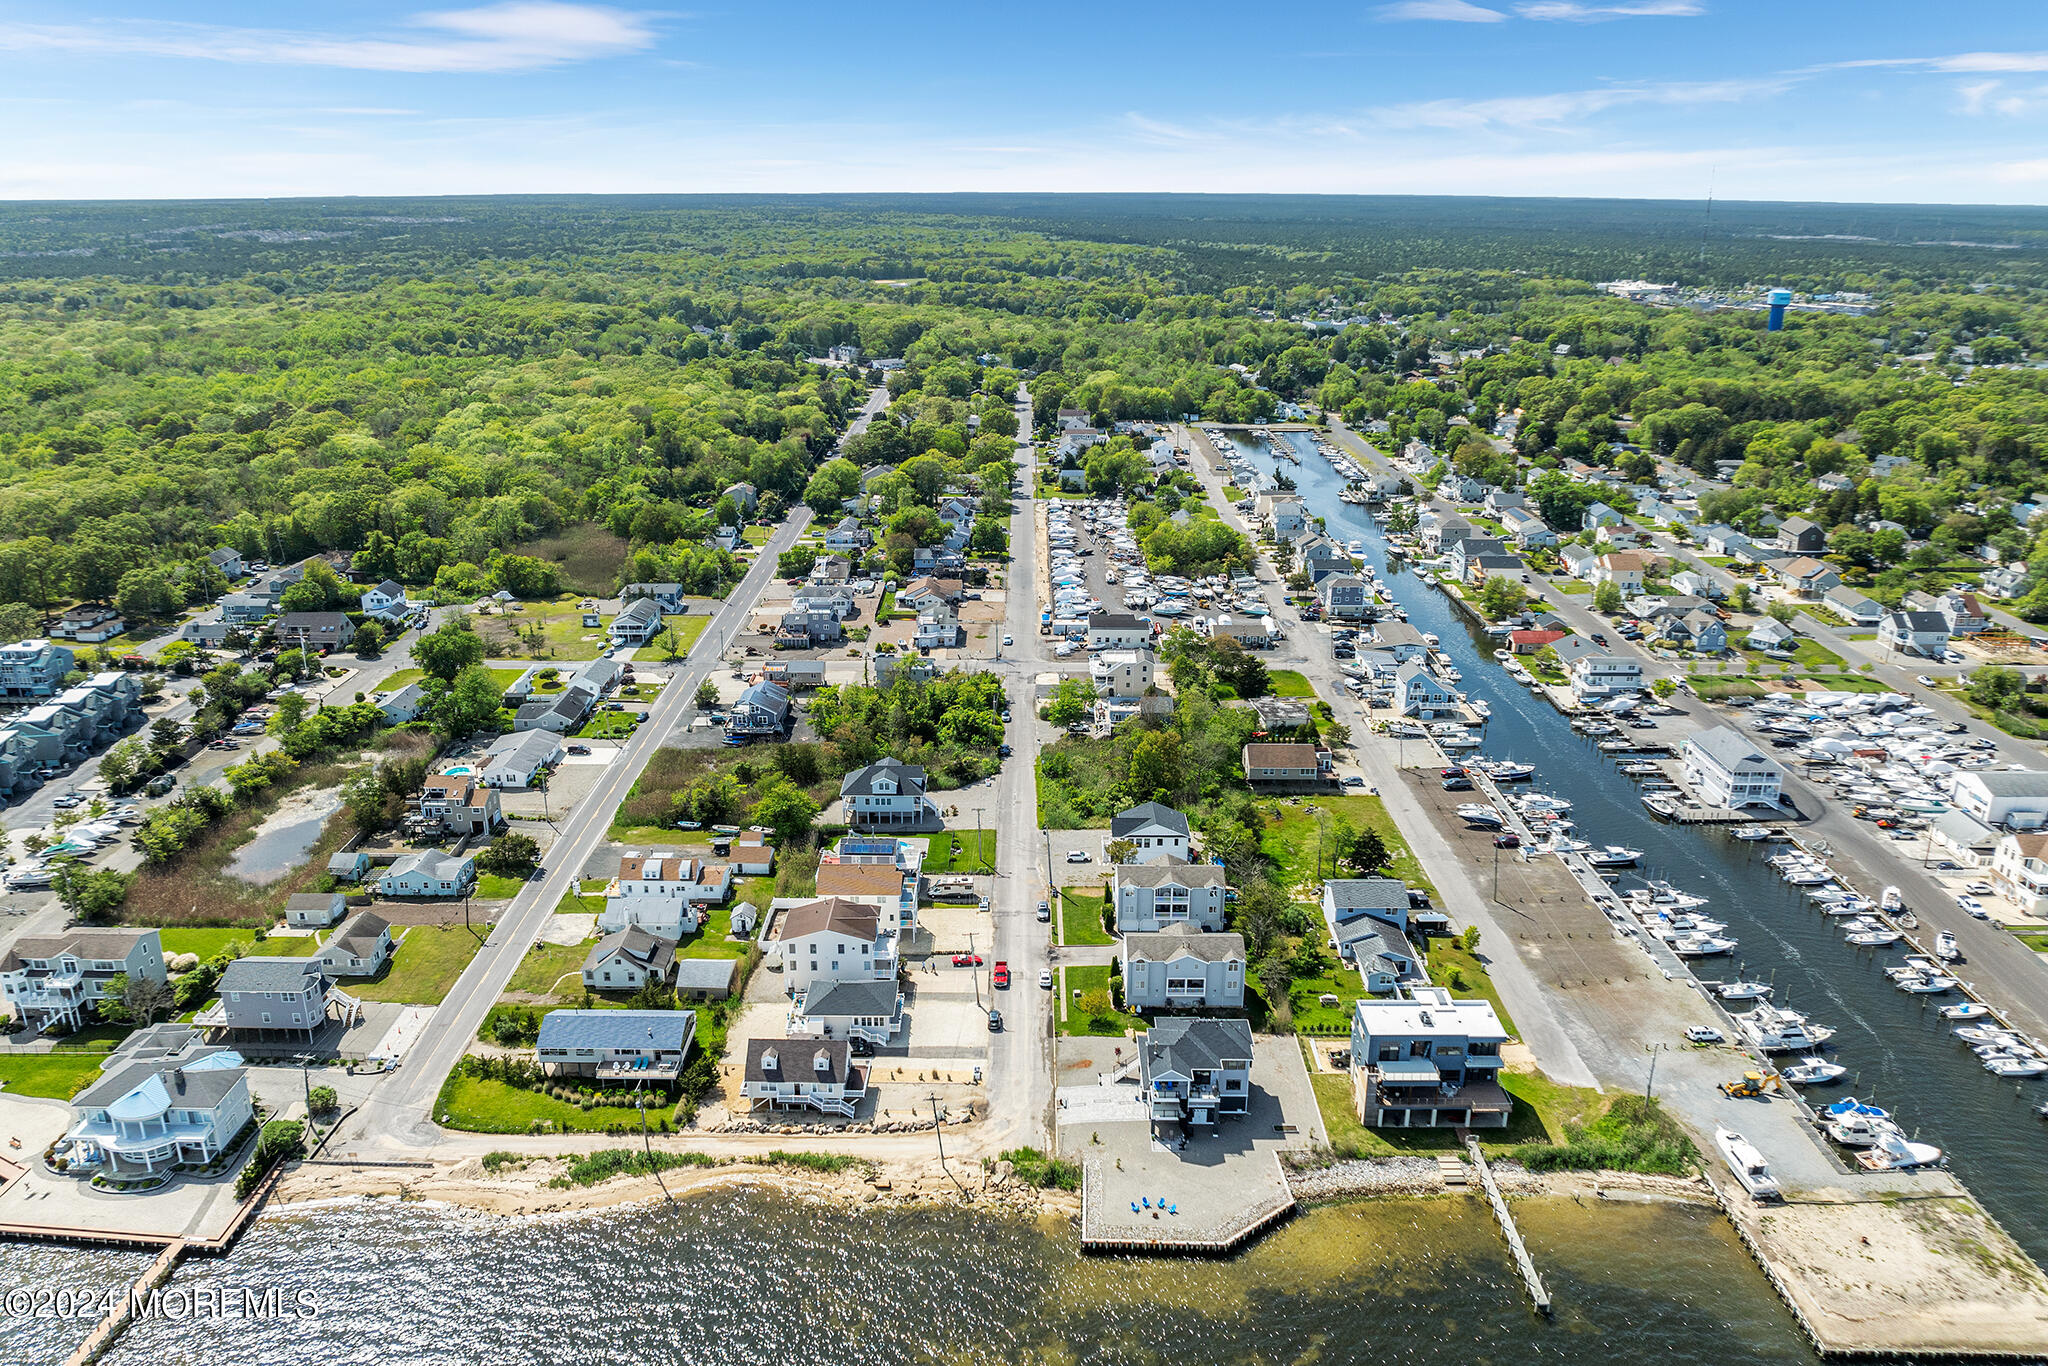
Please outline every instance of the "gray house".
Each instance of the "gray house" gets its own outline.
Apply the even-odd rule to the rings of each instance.
[[[1241,1009],[1244,1004],[1246,957],[1242,936],[1234,933],[1201,933],[1185,923],[1160,931],[1124,934],[1121,950],[1126,1008],[1134,1012],[1164,1009]]]
[[[1250,1024],[1246,1020],[1199,1017],[1171,1017],[1155,1022],[1139,1042],[1141,1088],[1153,1126],[1211,1127],[1222,1117],[1248,1113],[1250,1100],[1250,1070],[1254,1051]]]
[[[604,1080],[668,1082],[677,1079],[694,1037],[697,1014],[689,1010],[591,1010],[553,1010],[543,1017],[536,1045],[536,1061],[547,1071]]]
[[[220,1027],[265,1038],[277,1035],[298,1035],[309,1041],[327,1023],[327,996],[330,983],[329,968],[317,958],[251,956],[230,962],[218,983],[219,998],[213,1010],[194,1021],[202,1027]]]
[[[1193,864],[1172,856],[1149,864],[1134,863],[1115,865],[1113,894],[1118,932],[1158,932],[1173,926],[1187,925],[1204,932],[1221,931],[1225,925],[1227,889],[1224,868],[1212,863]]]
[[[676,942],[650,933],[636,925],[629,925],[604,937],[591,949],[580,970],[584,986],[594,990],[630,991],[639,989],[650,981],[665,982],[674,968]]]

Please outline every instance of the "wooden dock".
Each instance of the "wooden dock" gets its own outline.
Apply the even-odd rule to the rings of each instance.
[[[132,1320],[136,1307],[146,1302],[149,1294],[167,1280],[187,1249],[182,1239],[174,1239],[164,1247],[157,1258],[131,1286],[127,1292],[82,1342],[65,1360],[64,1366],[87,1366],[111,1347]]]
[[[1499,1189],[1477,1139],[1467,1134],[1466,1143],[1471,1165],[1478,1173],[1483,1191],[1502,1229],[1510,1250],[1535,1308],[1547,1316],[1553,1311],[1550,1297],[1531,1256],[1527,1250],[1505,1199]]]

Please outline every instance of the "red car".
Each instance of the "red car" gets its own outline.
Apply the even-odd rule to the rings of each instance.
[[[957,967],[977,967],[983,964],[984,960],[979,954],[963,953],[953,955],[952,964]]]
[[[1007,962],[1003,960],[997,960],[992,970],[993,986],[998,989],[1007,989],[1010,984],[1010,974]]]

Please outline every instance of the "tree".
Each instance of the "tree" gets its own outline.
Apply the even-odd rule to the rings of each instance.
[[[1077,680],[1065,680],[1055,686],[1048,706],[1048,721],[1063,728],[1084,722],[1092,712],[1093,691],[1090,686]]]
[[[1796,608],[1791,604],[1781,600],[1777,600],[1770,603],[1766,609],[1768,615],[1774,620],[1781,624],[1789,626],[1796,619],[1797,613]]]
[[[174,1006],[174,997],[167,980],[148,976],[140,975],[128,978],[120,994],[121,1004],[131,1020],[146,1028],[154,1023],[159,1015],[168,1015]]]
[[[479,664],[472,664],[461,670],[448,690],[433,704],[433,720],[437,729],[454,738],[497,727],[503,691],[487,669]]]
[[[376,621],[366,621],[356,632],[352,645],[353,650],[359,657],[373,656],[379,653],[385,641],[384,628]]]
[[[66,911],[79,920],[96,922],[111,914],[125,899],[135,875],[111,870],[94,871],[82,864],[68,861],[60,865],[53,877],[52,886]]]
[[[1121,865],[1129,862],[1136,851],[1136,845],[1128,839],[1113,839],[1105,846],[1104,857],[1106,862],[1112,865]]]
[[[1966,687],[1966,693],[1970,700],[1978,705],[1994,711],[2009,710],[2024,690],[2024,677],[2018,669],[1997,665],[1986,665],[1974,671],[1969,677]]]
[[[1750,610],[1752,593],[1748,584],[1738,581],[1734,585],[1729,597],[1729,607],[1736,612],[1746,612]]]
[[[414,643],[412,652],[414,660],[427,675],[451,682],[466,669],[480,664],[484,656],[484,642],[475,632],[466,616],[455,616],[431,633],[422,634]]]
[[[1595,589],[1592,599],[1593,610],[1611,616],[1621,611],[1623,607],[1623,597],[1619,586],[1611,580],[1600,582]]]
[[[1479,606],[1489,620],[1497,620],[1520,613],[1526,607],[1528,596],[1520,583],[1500,575],[1489,575],[1481,586],[1479,594]]]
[[[809,833],[820,810],[819,805],[804,791],[778,772],[760,784],[750,815],[753,823],[763,825],[775,832],[779,843],[788,846]]]
[[[805,578],[813,571],[819,557],[819,550],[810,546],[799,546],[780,553],[777,560],[777,576],[784,578]]]
[[[477,855],[476,862],[481,871],[502,876],[523,878],[529,876],[539,864],[541,853],[538,843],[532,837],[514,832],[508,832],[497,837]]]
[[[671,622],[665,625],[656,637],[654,642],[662,647],[666,659],[673,661],[679,656],[680,634],[676,625]]]
[[[861,484],[860,469],[851,461],[841,457],[827,462],[818,468],[804,489],[803,500],[821,515],[836,515],[841,509],[842,503],[859,492]]]
[[[324,1115],[331,1114],[339,1108],[339,1098],[337,1090],[331,1086],[324,1085],[310,1088],[307,1094],[310,1113]]]
[[[187,733],[184,725],[169,717],[160,717],[152,724],[149,734],[149,745],[159,764],[167,762],[168,757],[184,743]]]
[[[1668,698],[1677,692],[1677,683],[1669,677],[1660,677],[1653,680],[1650,685],[1652,693],[1660,699]]]
[[[707,677],[699,686],[693,698],[695,707],[700,711],[708,712],[716,709],[720,702],[720,695],[716,684]]]
[[[1351,837],[1347,848],[1340,850],[1339,857],[1362,874],[1369,874],[1385,867],[1391,862],[1391,854],[1383,838],[1376,829],[1368,827],[1356,831]]]

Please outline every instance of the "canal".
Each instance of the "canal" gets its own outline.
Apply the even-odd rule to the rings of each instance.
[[[1388,542],[1364,509],[1338,500],[1344,482],[1304,433],[1287,433],[1302,462],[1282,466],[1314,514],[1325,516],[1332,538],[1364,541],[1367,559],[1421,632],[1434,633],[1463,676],[1460,688],[1493,709],[1481,754],[1535,765],[1534,788],[1569,800],[1577,836],[1598,845],[1614,843],[1648,851],[1640,874],[1712,899],[1706,913],[1729,924],[1744,977],[1772,980],[1776,1000],[1838,1030],[1827,1055],[1851,1069],[1843,1084],[1810,1093],[1818,1101],[1849,1093],[1889,1108],[1907,1131],[1946,1150],[1953,1170],[2037,1261],[2048,1262],[2048,1124],[2032,1108],[2048,1097],[2048,1084],[1993,1079],[1936,1012],[1943,1000],[1896,991],[1880,969],[1901,959],[1897,951],[1858,950],[1765,862],[1767,845],[1739,843],[1713,827],[1676,827],[1657,821],[1642,808],[1635,784],[1546,701],[1513,680],[1491,656],[1498,646],[1439,590],[1405,567],[1389,570]],[[1708,977],[1733,976],[1733,964],[1701,969]],[[1254,459],[1262,473],[1274,464],[1261,450]]]

